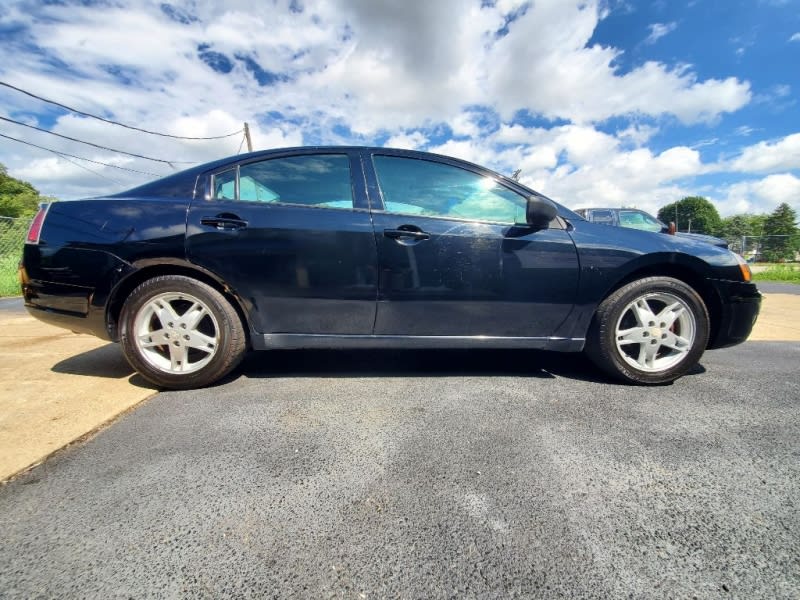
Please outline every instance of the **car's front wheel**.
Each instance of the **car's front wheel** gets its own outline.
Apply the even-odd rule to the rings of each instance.
[[[682,376],[697,364],[707,345],[709,334],[709,318],[706,306],[696,291],[680,280],[666,277],[648,277],[627,284],[607,297],[598,308],[587,338],[586,353],[593,362],[613,376],[631,383],[650,384],[668,383]]]
[[[185,276],[170,275],[156,277],[140,284],[125,302],[120,319],[120,337],[124,354],[132,366],[149,381],[161,387],[175,389],[189,389],[208,385],[220,379],[237,366],[246,351],[246,338],[240,318],[229,302],[219,291],[204,283]]]

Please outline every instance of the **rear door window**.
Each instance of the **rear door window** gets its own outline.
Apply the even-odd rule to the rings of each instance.
[[[614,225],[614,216],[612,211],[608,210],[591,210],[591,222],[609,225]]]
[[[245,202],[290,204],[330,208],[353,209],[353,197],[349,156],[342,154],[304,155],[270,159],[240,165],[238,169],[238,186],[233,185],[237,180],[236,171],[226,171],[214,176],[214,197],[218,199],[234,199]]]

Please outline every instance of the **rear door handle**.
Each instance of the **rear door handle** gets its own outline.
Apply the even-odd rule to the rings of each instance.
[[[395,240],[402,245],[409,245],[418,243],[422,241],[430,239],[431,235],[415,226],[405,225],[395,229],[384,229],[384,236]]]
[[[248,226],[248,222],[237,217],[219,216],[214,217],[202,217],[200,221],[202,225],[213,227],[219,230],[239,230],[244,229]]]

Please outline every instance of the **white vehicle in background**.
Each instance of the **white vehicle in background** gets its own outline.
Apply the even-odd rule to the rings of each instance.
[[[639,209],[627,208],[582,208],[574,211],[590,222],[654,232],[670,233],[670,227],[648,213]],[[692,233],[683,233],[677,232],[674,234],[680,237],[702,241],[728,249],[728,241],[711,235]]]

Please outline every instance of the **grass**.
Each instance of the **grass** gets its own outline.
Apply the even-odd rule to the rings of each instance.
[[[29,220],[25,219],[1,219],[0,224],[0,297],[21,295],[18,273],[18,267],[21,257]]]
[[[766,270],[759,272],[753,274],[753,280],[758,281],[793,283],[800,284],[800,268],[798,265],[778,264],[768,264]]]
[[[18,273],[18,267],[20,256],[13,254],[0,256],[0,297],[17,296],[21,294]]]

